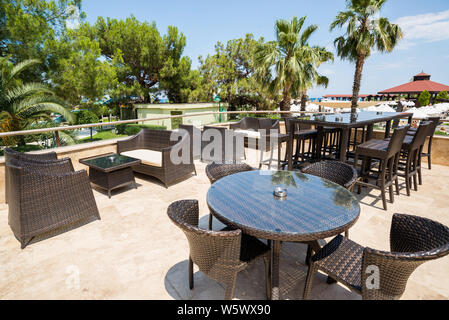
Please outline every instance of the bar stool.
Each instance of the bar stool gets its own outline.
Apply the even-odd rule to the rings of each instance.
[[[296,142],[296,150],[294,153],[294,166],[298,163],[299,158],[301,158],[301,162],[314,159],[315,149],[316,146],[317,130],[312,129],[312,126],[303,124],[299,125],[299,123],[294,123],[294,128],[292,128],[292,122],[290,122],[296,118],[284,118],[285,126],[287,135],[291,136],[290,135],[292,129],[294,130],[293,138]],[[288,162],[288,160],[286,157],[284,164]],[[308,143],[307,152],[306,149],[306,143]]]
[[[418,179],[421,186],[422,182],[421,165],[422,152],[426,139],[433,126],[433,122],[429,121],[421,123],[415,135],[411,136],[406,136],[402,145],[401,155],[398,168],[398,176],[405,178],[407,195],[409,197],[413,179],[414,190],[418,192]]]
[[[441,118],[439,117],[429,117],[428,120],[432,122],[432,125],[429,130],[428,137],[429,137],[428,144],[427,152],[422,152],[421,157],[427,157],[428,159],[428,169],[431,170],[431,157],[433,138],[434,134],[436,130],[436,129],[440,123]],[[412,136],[416,134],[417,130],[416,128],[411,128],[406,134]]]
[[[386,191],[387,187],[389,190],[391,204],[394,203],[393,184],[396,184],[396,192],[399,196],[399,191],[398,172],[397,172],[400,154],[403,142],[407,132],[410,126],[408,125],[396,129],[392,137],[389,141],[372,139],[356,147],[356,152],[355,156],[354,167],[357,168],[359,157],[363,157],[359,180],[355,183],[358,185],[358,192],[360,195],[361,187],[373,188],[381,191],[381,194],[384,210],[387,210]],[[377,170],[373,170],[372,165],[373,160],[379,161]],[[369,179],[375,179],[375,183],[370,183]]]

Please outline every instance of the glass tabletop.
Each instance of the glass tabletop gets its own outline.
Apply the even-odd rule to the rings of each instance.
[[[364,111],[357,113],[357,116],[355,117],[350,113],[346,113],[326,115],[315,115],[303,117],[298,118],[298,120],[302,120],[316,122],[322,122],[338,124],[354,124],[366,122],[370,122],[373,123],[385,121],[402,115],[407,118],[408,113],[394,112],[379,112]]]
[[[241,229],[246,233],[263,238],[277,240],[303,241],[321,239],[322,233],[332,233],[324,237],[335,235],[341,232],[331,232],[346,226],[350,227],[358,218],[360,211],[360,206],[358,201],[351,192],[340,186],[327,180],[298,172],[282,171],[251,171],[236,174],[223,178],[213,184],[207,193],[207,202],[212,213],[220,220],[225,223]],[[287,194],[285,199],[275,197],[274,192],[277,187],[286,190]],[[317,239],[312,239],[315,235]]]
[[[140,162],[140,160],[135,158],[125,156],[117,154],[108,154],[110,155],[101,156],[93,158],[85,159],[81,159],[80,162],[86,165],[98,168],[105,170],[111,169],[123,166],[135,164],[136,162]]]

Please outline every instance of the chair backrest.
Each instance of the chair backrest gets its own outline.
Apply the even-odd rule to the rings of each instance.
[[[322,161],[315,163],[311,164],[300,170],[304,173],[309,174],[323,178],[333,182],[349,190],[351,190],[357,180],[358,176],[356,169],[350,165],[342,162],[336,161]]]
[[[437,222],[426,218],[401,214],[394,214],[392,221],[390,235],[390,242],[391,252],[384,252],[375,250],[368,248],[364,250],[362,266],[362,294],[365,299],[399,299],[405,290],[408,279],[415,269],[426,261],[433,260],[443,257],[449,254],[449,228]]]
[[[21,160],[36,161],[40,161],[57,160],[57,156],[56,152],[51,152],[39,154],[22,153],[9,148],[5,148],[4,150],[5,158],[5,162],[12,158]]]
[[[433,122],[429,121],[425,121],[420,124],[416,133],[413,137],[412,141],[410,145],[410,151],[419,149],[419,148],[423,146],[426,141],[427,136],[428,137],[433,126]]]
[[[410,126],[411,125],[406,125],[395,129],[390,141],[387,151],[388,153],[388,157],[391,157],[396,155],[401,151],[403,142],[408,130],[409,130]]]
[[[243,152],[243,144],[241,143],[241,148],[237,147],[239,142],[233,131],[223,127],[204,126],[202,133],[202,139],[201,150],[202,160],[220,163],[235,163],[240,157],[240,153]]]
[[[440,123],[441,119],[440,117],[429,117],[427,120],[431,122],[432,122],[432,124],[429,129],[428,136],[433,136],[437,128]]]
[[[289,134],[290,134],[292,125],[293,122],[294,124],[294,131],[308,130],[312,129],[312,125],[311,124],[303,123],[299,123],[295,121],[291,121],[293,120],[297,120],[297,118],[293,117],[286,117],[288,118],[283,118],[284,120],[286,133]]]
[[[251,171],[253,170],[253,168],[247,164],[241,163],[243,164],[222,164],[212,163],[208,165],[207,164],[206,170],[205,168],[206,173],[211,183],[212,184],[220,179],[230,175],[242,172]]]
[[[198,128],[192,125],[187,125],[181,124],[180,123],[179,128],[188,132],[190,139],[190,144],[191,152],[193,156],[194,159],[197,159],[201,157],[201,130]],[[196,142],[195,139],[199,139]]]
[[[221,281],[226,278],[225,269],[229,272],[229,268],[237,267],[239,264],[241,241],[242,234],[241,230],[231,231],[211,231],[198,228],[199,216],[199,208],[197,200],[182,200],[173,203],[167,208],[167,213],[172,222],[180,228],[184,233],[189,243],[190,251],[190,257],[203,273],[214,280]]]
[[[172,137],[172,131],[168,130],[142,129],[137,135],[139,143],[138,148],[147,148],[153,150],[160,151],[165,148],[175,145],[181,139],[179,136],[177,141],[171,139]]]
[[[9,148],[4,148],[5,162],[5,199],[7,203],[9,202],[10,182],[8,165],[9,165],[12,159],[21,160],[29,162],[41,163],[52,162],[58,162],[57,156],[56,152],[51,152],[39,154],[22,153]]]

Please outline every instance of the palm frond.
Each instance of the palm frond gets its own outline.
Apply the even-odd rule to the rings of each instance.
[[[5,91],[5,99],[11,103],[25,98],[32,95],[39,94],[45,94],[52,95],[53,91],[44,84],[36,83],[27,83],[13,88]]]
[[[36,59],[30,59],[18,63],[13,67],[9,73],[9,78],[11,79],[15,77],[24,71],[32,66],[36,65],[41,63],[41,61]]]

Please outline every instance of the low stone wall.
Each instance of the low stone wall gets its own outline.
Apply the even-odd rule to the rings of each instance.
[[[56,152],[59,158],[71,158],[74,166],[76,170],[87,169],[87,167],[79,163],[79,159],[110,153],[114,153],[117,151],[116,146],[117,141],[123,139],[114,139],[112,140],[88,143],[72,146],[62,147],[53,149],[51,150]],[[432,163],[445,166],[449,166],[449,137],[434,136],[432,150]],[[5,164],[4,157],[0,157],[0,203],[4,203],[5,185]],[[374,131],[374,138],[383,139],[384,133],[381,131]],[[34,153],[44,153],[49,151],[44,150],[42,151],[32,152]],[[281,130],[284,131],[283,124],[281,126]],[[427,150],[427,146],[425,146],[425,150]]]

